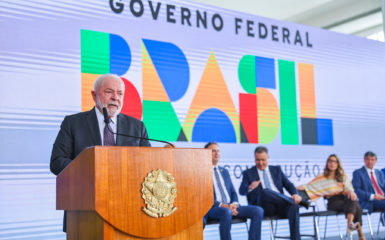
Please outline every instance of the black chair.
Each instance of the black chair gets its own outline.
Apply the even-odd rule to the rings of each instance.
[[[302,213],[300,213],[300,217],[312,217],[313,222],[314,232],[313,234],[302,234],[299,236],[304,237],[312,237],[317,240],[320,240],[319,230],[317,221],[316,216],[317,218],[317,212],[315,211],[315,207],[316,206],[312,205],[310,207],[310,211]],[[281,217],[277,215],[273,215],[275,216],[266,216],[265,215],[264,220],[270,221],[270,238],[271,240],[280,239],[290,239],[290,236],[282,236],[276,235],[277,229],[277,224],[278,220],[286,219],[288,218]],[[274,224],[274,220],[275,222],[275,227]]]
[[[380,216],[379,221],[377,227],[377,235],[376,233],[377,237],[379,234],[379,230],[381,222],[381,218],[383,213],[380,211],[374,211],[371,213],[369,213],[367,209],[363,209],[363,215],[366,215],[367,217],[368,222],[370,231],[371,237],[372,240],[374,239],[374,233],[371,221],[371,215],[374,213],[380,213]]]
[[[273,240],[276,238],[281,238],[290,239],[290,236],[278,236],[276,235],[277,225],[278,220],[283,219],[287,219],[276,215],[273,216],[264,216],[264,221],[269,221],[270,223],[270,239]],[[275,222],[275,227],[274,224],[274,220]]]
[[[381,224],[381,219],[384,218],[385,220],[385,214],[383,211],[382,213],[381,211],[380,216],[377,228],[377,235],[379,235],[379,232],[380,226],[382,223]]]
[[[305,205],[306,209],[310,208],[310,211],[304,213],[300,213],[299,217],[312,217],[313,221],[314,233],[312,234],[300,234],[301,237],[312,237],[315,239],[320,240],[319,235],[319,230],[318,225],[316,219],[316,215],[315,206],[309,202]],[[282,236],[276,235],[277,229],[278,220],[284,219],[288,219],[277,215],[273,215],[275,216],[265,216],[264,219],[270,222],[270,239],[273,240],[276,238],[286,239],[290,239],[290,236]],[[304,205],[302,204],[300,205],[300,209],[304,209]],[[274,220],[275,222],[275,227],[274,224]]]
[[[323,238],[326,238],[327,227],[328,219],[329,216],[335,216],[339,234],[341,240],[351,238],[349,239],[353,239],[353,237],[351,233],[350,236],[347,232],[344,238],[343,234],[341,232],[340,221],[338,220],[338,216],[341,215],[345,215],[344,212],[340,212],[329,210],[315,210],[315,207],[312,214],[312,212],[302,214],[299,216],[309,216],[313,214],[314,214],[314,217],[317,217],[317,221],[314,221],[315,231],[318,235],[319,237],[319,221],[321,217],[325,217],[324,234]],[[367,216],[368,223],[372,240],[375,239],[372,237],[374,237],[372,225],[370,217],[370,213],[365,209],[364,208],[362,214]],[[326,209],[327,203],[327,199],[323,199],[323,204],[325,209]]]
[[[320,217],[326,217],[325,221],[324,234],[324,238],[326,238],[327,220],[329,216],[337,216],[345,213],[341,213],[334,211],[328,210],[316,211],[314,206],[314,208],[313,212],[309,212],[300,214],[300,217],[312,216],[313,218],[314,230],[315,234],[311,236],[318,240],[320,239],[319,226],[319,221]],[[343,239],[343,237],[340,230],[340,226],[337,218],[337,222],[340,238]]]

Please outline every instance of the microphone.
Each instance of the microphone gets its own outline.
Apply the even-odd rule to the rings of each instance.
[[[109,118],[108,113],[106,107],[103,107],[102,111],[103,109],[104,121],[106,124],[109,124]]]
[[[107,129],[113,134],[122,136],[127,137],[131,137],[133,138],[145,140],[152,141],[160,142],[168,144],[172,146],[175,146],[171,143],[166,141],[161,140],[153,139],[142,137],[134,136],[121,133],[115,133],[108,127]],[[108,113],[106,107],[103,107],[104,122],[107,124],[109,124],[109,118]]]

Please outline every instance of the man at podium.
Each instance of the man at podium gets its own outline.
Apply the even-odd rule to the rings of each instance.
[[[205,145],[205,148],[212,150],[213,179],[214,187],[214,204],[207,214],[204,216],[204,226],[208,219],[219,219],[220,223],[219,227],[221,240],[231,240],[231,234],[230,232],[231,228],[232,216],[237,216],[249,218],[251,219],[249,234],[249,240],[261,240],[261,223],[263,219],[263,208],[256,206],[240,206],[238,202],[238,197],[233,185],[228,171],[224,168],[217,165],[220,158],[220,152],[218,144],[215,142],[210,142]]]
[[[79,113],[71,115],[65,117],[62,123],[58,134],[53,146],[50,162],[50,168],[51,172],[57,175],[82,151],[88,147],[99,145],[110,146],[150,146],[146,129],[143,122],[134,118],[120,113],[123,105],[123,100],[125,88],[124,83],[120,77],[114,74],[105,74],[97,78],[94,83],[93,91],[91,91],[92,97],[95,103],[95,107],[89,111]],[[105,120],[103,113],[103,108],[107,109],[108,119]],[[118,134],[128,135],[133,137],[122,136]],[[65,230],[65,221],[64,223],[64,232]]]
[[[51,172],[57,175],[84,149],[91,146],[102,145],[109,146],[113,145],[122,146],[150,146],[146,129],[143,122],[134,118],[120,113],[123,105],[123,100],[125,88],[124,83],[119,76],[112,74],[105,74],[97,78],[94,84],[93,91],[91,91],[92,97],[95,103],[95,107],[89,111],[79,113],[65,117],[61,125],[60,130],[54,143],[51,157],[50,166]],[[104,106],[107,110],[109,120],[109,124],[105,124],[103,113]],[[134,138],[122,136],[117,136],[116,133],[117,132],[139,138]]]

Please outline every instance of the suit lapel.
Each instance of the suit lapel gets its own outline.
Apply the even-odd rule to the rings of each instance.
[[[95,146],[96,145],[102,145],[100,133],[99,127],[96,115],[96,111],[95,106],[91,111],[90,110],[86,116],[90,135]]]
[[[259,181],[261,178],[259,176],[258,170],[256,166],[255,165],[252,169],[251,174],[252,172],[252,181]],[[257,194],[255,201],[256,204],[260,206],[261,204],[261,198],[262,194]],[[263,188],[261,182],[257,188],[257,191],[261,191]]]
[[[253,173],[253,178],[257,181],[261,179],[259,176],[257,167],[255,165],[254,170],[252,173]]]
[[[273,183],[279,191],[280,189],[281,183],[276,181],[278,181],[278,175],[276,171],[275,172],[276,168],[270,168],[270,166],[268,166],[269,168],[270,174],[273,181]]]

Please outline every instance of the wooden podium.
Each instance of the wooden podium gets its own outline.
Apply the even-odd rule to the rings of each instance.
[[[213,191],[212,174],[211,151],[206,149],[180,149],[141,147],[108,147],[96,146],[85,150],[57,176],[57,210],[67,210],[67,239],[117,239],[121,240],[136,239],[165,239],[170,240],[195,239],[203,239],[203,218],[213,203]],[[171,174],[176,185],[176,196],[173,206],[178,209],[167,217],[152,218],[142,210],[146,207],[145,201],[142,197],[142,185],[149,173],[156,169],[161,169]]]

